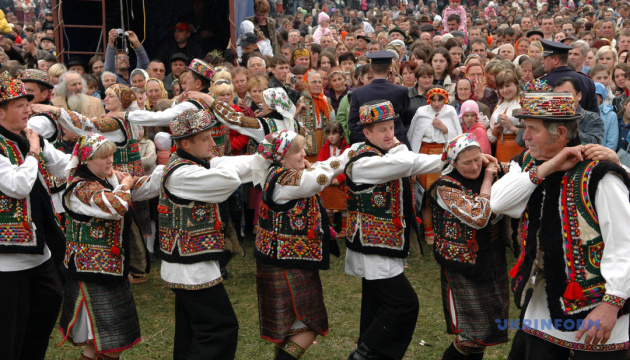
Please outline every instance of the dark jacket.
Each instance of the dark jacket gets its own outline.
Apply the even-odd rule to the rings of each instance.
[[[426,91],[424,94],[418,94],[417,85],[408,88],[408,95],[410,99],[410,103],[408,108],[402,113],[402,120],[406,131],[408,131],[411,122],[415,113],[419,107],[427,105]]]
[[[359,110],[361,106],[369,101],[383,99],[388,100],[392,103],[394,110],[397,115],[395,119],[395,135],[398,140],[411,148],[400,113],[404,114],[405,110],[409,108],[410,102],[408,94],[408,88],[400,85],[393,84],[384,79],[375,79],[369,84],[353,90],[353,94],[350,107],[348,124],[351,134],[351,143],[361,142],[365,140],[359,118]]]
[[[553,87],[556,81],[563,77],[573,77],[577,79],[580,84],[582,97],[580,101],[580,105],[583,109],[599,114],[599,108],[596,97],[594,81],[587,75],[573,70],[568,66],[560,66],[554,69],[548,74],[542,77],[541,80],[545,80],[549,86]]]
[[[298,91],[290,88],[286,86],[278,79],[271,73],[270,74],[269,73],[270,79],[268,83],[268,88],[280,88],[284,89],[290,99],[293,103],[293,104],[297,106],[298,101],[302,94]]]

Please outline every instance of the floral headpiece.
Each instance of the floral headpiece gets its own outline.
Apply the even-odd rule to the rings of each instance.
[[[449,100],[449,95],[447,91],[443,89],[439,88],[434,88],[430,90],[429,90],[427,94],[427,102],[429,105],[431,104],[433,95],[439,95],[444,97],[445,99],[445,104],[448,104]]]
[[[106,138],[99,134],[93,133],[82,136],[78,139],[74,147],[70,160],[66,166],[65,172],[68,177],[68,181],[71,181],[74,173],[79,166],[88,162],[93,156],[99,147],[108,141]]]
[[[257,154],[260,154],[263,158],[277,162],[283,159],[292,142],[298,134],[289,130],[283,130],[281,131],[272,133],[266,136],[257,148]]]
[[[136,95],[133,92],[127,85],[119,84],[112,84],[107,90],[112,89],[121,102],[123,109],[128,109],[132,105],[134,101],[137,101]]]

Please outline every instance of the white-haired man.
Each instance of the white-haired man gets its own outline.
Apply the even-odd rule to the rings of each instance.
[[[84,81],[78,73],[70,71],[63,74],[60,78],[59,84],[55,90],[57,96],[52,100],[54,106],[68,110],[76,111],[87,117],[98,117],[106,113],[100,99],[86,95],[86,91],[87,87]]]

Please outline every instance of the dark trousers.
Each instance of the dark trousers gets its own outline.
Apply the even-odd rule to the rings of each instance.
[[[53,265],[53,261],[50,259],[41,265],[32,269],[12,272],[0,272],[0,359],[24,359],[33,360],[44,359],[48,345],[50,335],[56,322],[62,301],[62,287],[58,272]]]
[[[519,342],[525,346],[524,359],[531,360],[546,360],[569,359],[570,349],[562,347],[540,338],[521,331],[519,331],[520,335],[517,335],[521,338]],[[623,350],[606,352],[595,352],[577,351],[574,351],[574,360],[627,360],[627,350]],[[512,359],[513,350],[510,355],[510,359]]]
[[[223,284],[199,290],[172,289],[176,296],[175,303],[175,313],[174,360],[228,359],[234,359],[237,346],[239,324]]]
[[[418,297],[404,273],[392,278],[377,280],[362,280],[362,296],[359,344],[363,343],[370,349],[390,359],[402,359],[411,341],[417,320],[419,309]]]

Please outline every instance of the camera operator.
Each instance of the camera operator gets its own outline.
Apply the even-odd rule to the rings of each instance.
[[[104,70],[112,72],[116,74],[116,83],[123,84],[130,86],[130,74],[133,69],[131,67],[129,57],[125,51],[123,50],[119,52],[116,47],[116,41],[123,41],[125,36],[135,51],[137,60],[137,68],[144,69],[148,68],[149,60],[148,55],[139,40],[136,34],[132,31],[123,32],[121,29],[111,29],[108,34],[108,45],[106,51],[104,66]]]

